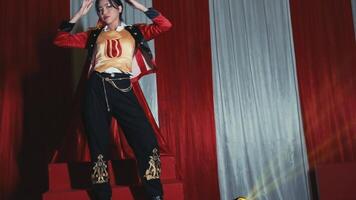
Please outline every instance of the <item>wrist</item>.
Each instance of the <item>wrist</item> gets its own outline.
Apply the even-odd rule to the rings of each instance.
[[[153,19],[160,15],[160,13],[158,11],[151,7],[152,8],[148,8],[147,11],[144,12],[147,17],[151,19]]]
[[[148,8],[142,5],[139,9],[138,7],[139,10],[143,12],[147,12],[148,10]]]
[[[73,28],[75,24],[76,23],[72,23],[69,21],[62,21],[62,22],[58,28],[58,31],[70,32]]]
[[[78,12],[71,18],[69,22],[71,23],[75,23],[83,16],[81,12],[80,11]]]

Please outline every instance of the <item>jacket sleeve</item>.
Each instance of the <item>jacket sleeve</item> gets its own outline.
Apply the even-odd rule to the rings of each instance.
[[[86,48],[87,42],[89,35],[90,31],[84,32],[80,32],[75,34],[71,34],[70,32],[73,28],[75,24],[74,23],[70,23],[67,21],[63,21],[65,22],[62,22],[58,29],[58,31],[53,41],[54,44],[59,47],[72,48]]]
[[[137,24],[138,27],[142,33],[145,40],[147,41],[152,39],[156,37],[162,33],[169,30],[172,26],[171,22],[169,20],[156,10],[152,8],[149,8],[145,13],[147,17],[151,19],[154,22],[150,24]]]

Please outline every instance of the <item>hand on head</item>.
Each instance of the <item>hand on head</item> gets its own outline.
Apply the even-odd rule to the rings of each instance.
[[[147,8],[143,5],[137,1],[135,0],[126,0],[124,1],[133,7],[144,12],[147,11]]]
[[[80,12],[82,16],[86,15],[89,11],[93,4],[93,0],[83,0],[82,3],[80,10]]]
[[[83,0],[81,4],[81,7],[80,8],[74,15],[70,20],[69,22],[72,23],[76,23],[82,16],[86,15],[92,6],[93,4],[93,0]]]

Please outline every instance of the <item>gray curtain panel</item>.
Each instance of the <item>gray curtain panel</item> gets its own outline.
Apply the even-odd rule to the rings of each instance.
[[[354,28],[355,32],[355,37],[356,35],[356,0],[351,0],[352,9],[353,15]]]
[[[210,6],[211,34],[213,66],[214,97],[219,178],[220,191],[222,200],[230,200],[238,196],[245,196],[249,199],[270,200],[306,200],[310,198],[308,187],[308,165],[300,112],[290,16],[289,0],[209,0]]]
[[[158,125],[158,110],[157,95],[156,74],[151,74],[145,76],[139,81],[149,106]],[[124,3],[124,15],[123,13],[124,22],[129,25],[136,23],[152,23],[143,13],[139,11],[134,9],[128,5]],[[90,27],[95,27],[98,20],[98,17],[95,10],[94,4],[92,8],[87,15],[80,20],[73,31],[76,32],[86,30]],[[72,59],[73,73],[75,84],[79,81],[79,77],[81,73],[83,62],[85,57],[85,53],[81,50],[73,50]],[[71,0],[71,16],[80,8],[81,2],[80,0]],[[152,7],[152,0],[141,0],[139,1],[147,7]],[[148,43],[154,55],[154,44],[153,40]]]

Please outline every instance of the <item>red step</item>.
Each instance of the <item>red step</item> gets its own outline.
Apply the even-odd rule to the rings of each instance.
[[[49,165],[49,191],[59,191],[73,188],[78,189],[88,188],[90,185],[90,178],[91,164],[88,162],[84,162],[80,163],[54,163]],[[109,163],[109,167],[111,168],[110,172],[115,174],[113,176],[111,173],[111,180],[113,184],[122,185],[130,185],[138,183],[138,179],[136,169],[137,169],[136,164],[134,160],[116,160]],[[162,155],[161,158],[162,171],[161,178],[163,180],[170,179],[176,179],[175,158],[172,156],[166,155]]]
[[[315,172],[317,181],[318,191],[319,200],[356,200],[356,193],[355,189],[356,181],[356,162],[344,162],[346,163],[325,164],[316,166]]]
[[[43,195],[43,200],[75,200],[90,200],[89,195],[87,190],[63,190],[65,191],[47,192]],[[122,187],[118,186],[120,187],[114,187],[112,188],[113,194],[113,199],[115,199],[115,197],[119,197],[124,200],[133,200],[129,187]]]
[[[87,192],[90,187],[90,180],[91,164],[88,162],[84,162],[80,163],[54,163],[49,165],[49,191],[43,194],[43,200],[67,200],[72,199],[85,200],[89,199],[88,192]],[[139,179],[137,173],[136,161],[132,160],[115,160],[109,162],[109,171],[113,194],[113,200],[117,199],[124,200],[134,200],[133,193],[135,194],[135,199],[142,199],[142,190],[140,193]],[[177,180],[175,164],[175,157],[168,155],[161,155],[162,172],[161,177],[165,195],[165,199],[172,200],[183,200],[183,186],[181,182]]]
[[[79,200],[90,200],[87,190],[63,190],[65,191],[50,192],[46,192],[43,196],[43,200]],[[162,181],[164,191],[164,195],[165,199],[170,200],[184,200],[183,191],[183,187],[182,183],[176,180],[171,180],[169,181]],[[127,187],[119,186],[116,186],[112,187],[112,199],[115,200],[135,200],[130,189],[130,187],[126,186]],[[135,198],[137,199],[143,200],[142,194],[138,194],[140,195],[139,196]]]

